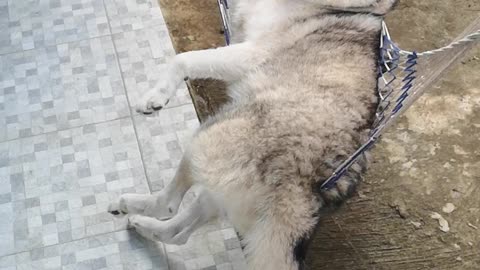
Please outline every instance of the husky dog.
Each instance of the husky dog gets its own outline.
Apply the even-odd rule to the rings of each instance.
[[[376,94],[377,76],[377,59],[382,18],[395,4],[397,0],[236,0],[234,4],[234,44],[228,47],[183,53],[174,57],[160,84],[145,96],[137,111],[149,114],[164,107],[180,83],[186,78],[212,78],[227,81],[231,102],[203,124],[193,138],[173,180],[156,195],[124,194],[108,208],[113,215],[128,215],[129,224],[143,237],[172,244],[184,244],[195,230],[220,214],[226,214],[241,236],[249,270],[301,270],[308,241],[325,209],[340,202],[352,194],[366,165],[365,157],[337,182],[335,187],[326,191],[319,188],[338,165],[359,147],[370,130],[378,99]],[[177,211],[184,195],[191,187],[197,191],[195,201],[183,210]],[[162,94],[162,88],[167,90],[167,94]]]

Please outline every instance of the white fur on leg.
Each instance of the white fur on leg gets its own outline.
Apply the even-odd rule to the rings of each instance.
[[[169,219],[177,213],[180,204],[187,189],[179,189],[175,187],[175,183],[173,180],[169,185],[157,194],[152,195],[148,194],[125,194],[121,195],[118,201],[110,204],[107,211],[116,216],[130,214],[139,214],[156,218],[163,220],[164,219]]]
[[[165,107],[171,97],[175,95],[176,90],[182,81],[186,78],[194,79],[197,78],[206,78],[219,79],[227,81],[235,80],[245,75],[245,73],[253,67],[259,65],[262,58],[262,52],[261,48],[255,48],[249,43],[240,43],[231,46],[212,49],[188,52],[176,55],[168,65],[167,72],[154,88],[146,93],[136,108],[137,112],[142,112],[148,114]]]
[[[192,79],[201,78],[207,78],[218,79],[226,81],[231,81],[236,80],[244,76],[249,71],[262,62],[262,57],[264,53],[262,48],[249,42],[244,42],[229,46],[198,51],[193,51],[180,54],[175,57],[173,64],[178,65],[177,70],[182,73],[183,77],[187,77]]]
[[[185,193],[190,189],[192,184],[191,177],[191,173],[188,159],[184,157],[182,160],[173,180],[163,189],[157,194],[153,195],[147,194],[125,194],[121,195],[118,201],[110,204],[108,211],[109,212],[114,215],[137,214],[153,217],[160,219],[166,219],[170,218],[176,214],[180,204],[183,199]]]
[[[155,204],[155,199],[153,195],[147,194],[124,194],[120,196],[118,201],[110,204],[107,211],[114,215],[124,215],[130,213],[144,213],[145,209],[151,208],[151,206]]]
[[[215,217],[220,213],[218,205],[212,195],[205,189],[198,186],[195,200],[183,210],[169,220],[161,221],[155,218],[139,215],[133,215],[129,216],[129,225],[137,231],[141,235],[151,240],[164,242],[170,244],[174,244],[181,245],[186,243],[190,235],[197,229]]]

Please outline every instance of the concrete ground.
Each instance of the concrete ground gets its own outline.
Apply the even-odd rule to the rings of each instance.
[[[373,152],[375,161],[356,197],[351,200],[338,212],[330,217],[325,217],[310,251],[308,264],[314,269],[480,269],[480,138],[480,47],[469,53],[461,64],[456,66],[406,113],[399,122],[386,134]],[[476,0],[424,0],[420,1],[402,0],[397,9],[386,18],[394,39],[405,49],[421,51],[445,45],[457,35],[475,18],[480,16],[480,2]],[[223,39],[215,0],[160,0],[177,52],[213,47],[223,45]],[[226,100],[219,82],[197,81],[191,90],[199,114],[202,120]],[[448,233],[444,222],[442,229],[438,219],[432,218],[435,212],[449,224]]]

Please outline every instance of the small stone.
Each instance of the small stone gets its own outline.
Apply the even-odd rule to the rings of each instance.
[[[456,208],[454,204],[450,203],[447,203],[442,209],[442,210],[444,213],[448,213],[448,214],[453,212]]]
[[[452,165],[448,162],[446,162],[443,166],[443,168],[447,169],[451,169],[452,167]]]
[[[480,229],[479,228],[471,223],[467,223],[468,226],[476,230]]]
[[[403,164],[402,165],[403,168],[405,169],[409,169],[413,166],[413,162],[411,161],[409,161]]]
[[[457,145],[455,145],[453,146],[454,150],[454,153],[458,155],[468,155],[468,153],[461,147]]]
[[[358,194],[359,198],[364,199],[368,198],[368,196],[366,196],[363,192],[359,191]]]
[[[456,257],[456,261],[460,261],[459,262],[464,260],[459,256],[460,257]]]
[[[450,231],[450,229],[448,221],[442,217],[439,213],[434,212],[431,214],[431,218],[438,220],[440,226],[439,228],[442,232],[446,232],[445,233]]]
[[[452,189],[451,192],[451,196],[453,199],[457,199],[461,197],[462,197],[463,193],[464,192],[462,192],[457,189]]]
[[[411,221],[410,224],[412,224],[416,229],[420,229],[422,225],[422,223],[421,222],[417,222]]]
[[[425,234],[425,235],[430,237],[434,235],[434,231],[430,230],[423,233]]]
[[[405,203],[403,200],[396,198],[391,204],[390,202],[390,207],[394,208],[397,212],[401,218],[408,218],[409,214]]]

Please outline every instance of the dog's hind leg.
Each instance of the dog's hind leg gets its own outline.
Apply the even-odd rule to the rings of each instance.
[[[170,218],[176,214],[185,193],[189,190],[193,183],[189,162],[188,158],[184,157],[181,162],[175,176],[171,182],[157,194],[125,194],[121,195],[118,201],[110,204],[108,211],[114,215],[137,214],[163,219]]]
[[[166,73],[153,89],[146,93],[135,109],[139,112],[149,114],[164,107],[172,95],[174,95],[177,88],[185,78],[195,79],[198,78],[209,78],[227,81],[235,81],[257,65],[262,58],[262,51],[249,42],[235,44],[231,46],[205,50],[188,52],[176,55],[168,65]]]
[[[137,231],[142,236],[151,240],[164,242],[164,243],[180,245],[185,244],[192,233],[198,228],[219,215],[220,211],[218,204],[208,190],[199,185],[193,187],[196,196],[194,201],[176,215],[169,220],[161,221],[151,217],[140,215],[133,215],[129,216],[129,225]]]

